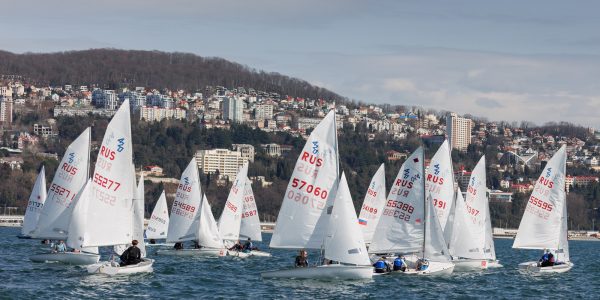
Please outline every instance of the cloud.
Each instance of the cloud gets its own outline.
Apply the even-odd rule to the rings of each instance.
[[[480,98],[475,100],[475,103],[480,106],[484,108],[491,108],[489,109],[500,108],[504,106],[499,102],[497,100],[486,98]]]

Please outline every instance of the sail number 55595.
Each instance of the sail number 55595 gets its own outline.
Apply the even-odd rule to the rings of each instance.
[[[309,194],[313,194],[314,196],[319,197],[322,199],[326,199],[328,194],[328,191],[319,187],[315,187],[314,185],[310,184],[303,180],[299,180],[298,178],[293,178],[292,181],[292,187],[297,189],[301,191],[304,191]]]

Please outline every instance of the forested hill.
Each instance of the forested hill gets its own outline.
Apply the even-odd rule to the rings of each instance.
[[[187,53],[171,53],[156,51],[123,50],[111,49],[91,49],[91,50],[50,53],[34,53],[16,54],[0,50],[0,74],[17,74],[40,84],[61,85],[67,84],[80,85],[100,84],[114,87],[124,84],[135,86],[177,89],[193,91],[209,86],[222,86],[230,88],[241,87],[299,97],[339,100],[341,96],[328,90],[313,85],[303,80],[279,74],[255,70],[243,65],[220,58],[203,57]]]

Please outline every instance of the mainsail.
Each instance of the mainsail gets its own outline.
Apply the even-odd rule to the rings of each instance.
[[[236,241],[239,239],[242,211],[242,207],[248,168],[248,163],[245,163],[240,169],[234,180],[220,218],[219,221],[218,226],[222,239],[230,241]]]
[[[250,238],[254,241],[262,241],[261,226],[256,203],[250,179],[246,178],[245,188],[244,192],[243,203],[242,218],[240,226],[240,238]]]
[[[30,235],[35,238],[60,240],[67,238],[67,231],[69,224],[73,207],[71,203],[87,181],[89,174],[89,160],[90,128],[87,128],[68,146],[56,172],[49,190],[36,227]]]
[[[166,199],[165,192],[163,191],[160,196],[155,206],[149,221],[146,231],[146,239],[166,239],[169,225],[169,217],[167,204]]]
[[[452,208],[454,197],[454,179],[448,141],[446,140],[439,148],[436,153],[432,158],[429,167],[426,172],[425,183],[425,189],[426,197],[431,196],[436,213],[438,217],[441,228],[445,228]]]
[[[203,198],[201,206],[201,213],[199,216],[199,223],[197,228],[196,226],[196,239],[199,245],[209,248],[224,248],[223,240],[219,233],[218,226],[215,220],[209,203],[205,194]]]
[[[381,165],[373,177],[367,190],[358,220],[359,226],[362,232],[365,243],[371,243],[376,227],[383,212],[384,205],[386,204],[386,197],[385,168],[383,163]]]
[[[36,227],[45,202],[47,195],[46,190],[45,173],[45,169],[43,165],[37,177],[31,193],[29,199],[27,209],[25,214],[21,231],[21,235],[29,235]]]
[[[176,197],[172,205],[170,220],[168,227],[167,242],[180,242],[196,239],[196,232],[199,225],[199,214],[200,204],[202,200],[202,196],[197,164],[195,158],[192,158],[190,162],[182,174],[177,190]]]
[[[314,249],[320,249],[324,240],[332,203],[335,197],[335,189],[339,180],[338,175],[339,166],[335,116],[336,111],[332,110],[311,133],[297,161],[286,191],[278,217],[277,222],[270,244],[271,248],[288,248],[297,249],[301,248]]]
[[[566,168],[566,147],[563,145],[548,162],[536,183],[527,205],[516,236],[514,241],[513,248],[530,249],[547,249],[554,250],[557,255],[557,259],[563,261],[569,261],[569,253],[567,237],[567,212],[565,186]]]

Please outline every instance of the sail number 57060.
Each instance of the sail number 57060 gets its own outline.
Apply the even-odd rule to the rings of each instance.
[[[303,180],[299,180],[298,178],[293,178],[292,181],[292,187],[297,189],[301,191],[304,191],[309,194],[313,194],[314,196],[319,197],[322,199],[326,199],[328,194],[328,191],[319,187],[315,187],[314,185],[310,184]]]

